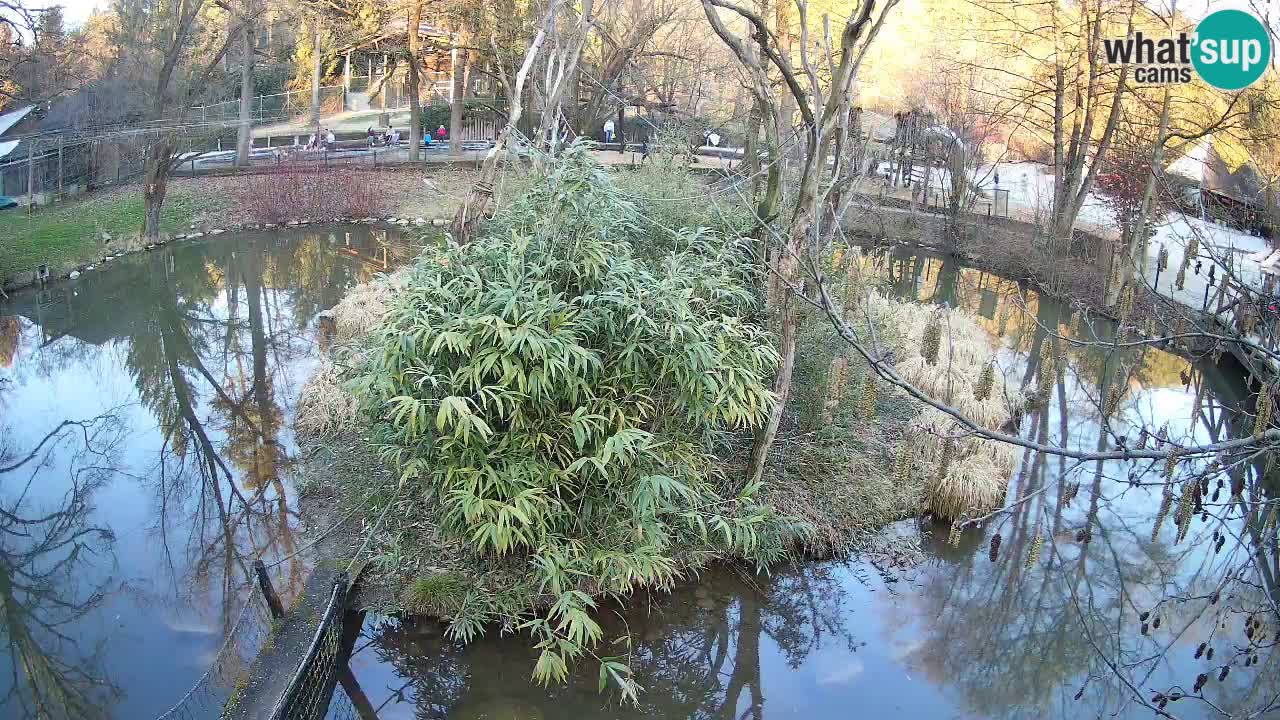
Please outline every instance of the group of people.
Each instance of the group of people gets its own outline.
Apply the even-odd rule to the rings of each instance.
[[[400,131],[389,126],[380,136],[371,126],[367,130],[367,139],[368,147],[372,148],[380,145],[389,147],[399,145],[401,138]],[[429,137],[426,141],[430,142]]]
[[[323,150],[332,149],[335,145],[336,139],[332,129],[326,129],[322,128],[310,135],[306,148],[308,150]]]
[[[401,132],[397,129],[389,127],[380,133],[370,126],[366,133],[368,147],[372,148],[379,145],[386,146],[397,146],[401,141]],[[336,138],[332,129],[321,128],[309,136],[306,149],[310,151],[319,150],[333,150],[336,145]],[[448,130],[444,125],[440,125],[434,133],[434,138],[438,141],[448,140]],[[423,139],[424,143],[430,145],[433,141],[433,133],[425,132]]]
[[[386,128],[380,136],[374,128],[369,127],[366,134],[368,146],[372,148],[380,144],[384,146],[395,146],[401,142],[401,134],[399,130],[391,127]],[[440,125],[434,133],[435,140],[443,141],[448,139],[448,130],[444,125]],[[430,145],[433,141],[433,133],[427,131],[423,136],[423,144]]]

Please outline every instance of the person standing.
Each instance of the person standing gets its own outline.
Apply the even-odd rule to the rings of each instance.
[[[448,136],[448,131],[442,123],[437,129],[436,134],[437,140],[442,141],[446,140]]]
[[[334,149],[336,139],[332,129],[327,130],[326,143],[326,149],[330,150]]]
[[[616,127],[613,118],[608,118],[603,126],[603,130],[606,144],[610,144],[614,142],[614,135]]]

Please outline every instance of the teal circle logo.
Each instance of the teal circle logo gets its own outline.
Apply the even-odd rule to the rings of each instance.
[[[1260,20],[1253,15],[1239,10],[1219,10],[1208,15],[1197,25],[1192,58],[1193,64],[1199,75],[1210,85],[1223,90],[1237,90],[1247,87],[1259,79],[1265,71],[1271,59],[1271,42],[1266,29]]]

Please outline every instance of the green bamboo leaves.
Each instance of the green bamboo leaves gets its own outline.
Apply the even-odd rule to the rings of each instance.
[[[640,585],[670,587],[679,573],[678,552],[726,552],[764,564],[780,557],[795,528],[755,500],[756,487],[737,488],[718,471],[712,449],[729,430],[754,428],[765,421],[775,400],[769,383],[778,358],[769,335],[756,321],[761,309],[746,285],[751,263],[725,240],[704,230],[688,230],[663,240],[663,256],[640,258],[629,241],[642,225],[637,211],[615,192],[609,175],[571,157],[496,217],[479,239],[424,254],[367,351],[370,362],[351,383],[386,448],[384,454],[435,503],[442,528],[480,554],[526,556],[539,594],[553,599],[547,613],[523,621],[542,652],[533,673],[542,682],[564,679],[570,662],[601,639],[591,598],[582,590],[623,594]],[[603,664],[601,678],[625,688],[629,676],[623,664]],[[454,629],[460,637],[477,632],[475,621]]]

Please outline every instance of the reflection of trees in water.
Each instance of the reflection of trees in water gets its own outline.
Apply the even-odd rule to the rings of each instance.
[[[923,599],[931,640],[914,659],[941,683],[959,682],[973,710],[998,716],[1033,716],[1052,703],[1061,717],[1078,716],[1074,693],[1083,686],[1091,713],[1150,712],[1151,696],[1198,692],[1197,676],[1204,673],[1204,698],[1182,700],[1165,708],[1177,716],[1224,713],[1252,716],[1277,709],[1274,641],[1251,644],[1242,627],[1249,616],[1277,619],[1276,577],[1280,568],[1275,527],[1266,525],[1265,457],[1219,457],[1227,477],[1208,481],[1184,539],[1176,540],[1176,507],[1168,511],[1163,533],[1153,531],[1165,484],[1162,463],[1081,463],[1026,451],[1010,486],[1009,500],[1021,503],[991,522],[986,534],[1000,533],[1003,543],[996,562],[963,556],[956,565],[935,567]],[[1050,404],[1031,409],[1019,427],[1023,438],[1089,451],[1132,446],[1167,424],[1172,443],[1221,442],[1253,433],[1252,399],[1242,382],[1206,360],[1198,363],[1154,348],[1112,348],[1116,325],[1107,319],[1073,318],[1069,308],[1024,287],[954,262],[899,251],[869,255],[868,265],[898,297],[949,303],[973,311],[1017,355],[1001,363],[1028,387],[1038,373],[1042,346],[1053,341],[1049,331],[1087,343],[1052,349],[1067,356],[1067,368],[1056,376]],[[1181,461],[1171,492],[1181,495],[1184,482],[1194,483],[1215,458]],[[1041,560],[1026,564],[1036,536],[1046,543]],[[1201,641],[1218,650],[1215,660],[1194,656]],[[1113,401],[1117,411],[1105,422],[1102,408]],[[1222,682],[1216,678],[1228,663],[1231,673]],[[1214,549],[1221,534],[1230,538]]]
[[[154,473],[158,500],[157,533],[167,544],[173,530],[187,530],[186,564],[190,578],[173,578],[197,595],[221,600],[219,610],[224,626],[232,620],[242,590],[249,582],[251,561],[273,549],[292,552],[292,517],[281,475],[290,460],[280,438],[284,412],[274,398],[273,371],[281,363],[293,361],[303,348],[279,342],[268,328],[279,308],[272,305],[261,282],[265,264],[260,246],[231,247],[205,263],[188,262],[163,265],[147,276],[149,285],[141,294],[149,306],[137,315],[142,324],[131,335],[127,358],[144,405],[158,418],[165,440]],[[285,593],[298,591],[303,580],[296,558],[285,582]]]
[[[196,596],[218,599],[224,622],[231,619],[255,558],[285,557],[276,586],[286,600],[301,590],[307,566],[297,557],[293,526],[298,514],[290,505],[286,479],[295,462],[285,429],[302,379],[293,375],[295,365],[315,352],[305,331],[317,312],[334,305],[350,286],[369,277],[372,269],[335,253],[331,243],[341,240],[326,233],[311,233],[301,238],[274,236],[234,243],[173,248],[173,260],[157,253],[136,298],[146,306],[129,312],[133,320],[126,360],[144,403],[158,420],[165,439],[154,473],[158,503],[157,532],[167,546],[172,531],[187,531],[186,565],[191,577],[173,580]]]
[[[0,450],[0,637],[13,668],[0,674],[0,714],[14,718],[86,720],[107,716],[118,691],[105,676],[97,648],[83,648],[75,638],[77,623],[99,605],[111,589],[110,580],[94,581],[89,563],[110,554],[114,538],[111,532],[90,522],[92,494],[110,477],[112,459],[121,436],[119,422],[110,414],[88,421],[64,421],[32,448]],[[57,503],[41,503],[29,495],[38,474],[54,467],[67,472],[69,489]]]
[[[21,338],[21,322],[17,316],[0,316],[0,367],[7,368],[11,367],[17,355]]]
[[[89,275],[79,283],[24,296],[19,316],[0,317],[0,366],[15,387],[30,377],[57,377],[59,372],[111,367],[107,350],[114,342],[143,403],[160,428],[160,454],[134,474],[155,491],[154,532],[171,576],[154,583],[164,597],[216,607],[226,626],[246,593],[252,559],[293,556],[296,512],[290,507],[286,477],[294,461],[287,429],[296,391],[294,369],[313,352],[306,330],[317,311],[331,306],[358,280],[367,279],[372,268],[335,253],[326,234],[301,237],[269,236],[199,245],[179,245],[122,260],[107,272]],[[11,696],[44,700],[27,713],[44,717],[95,717],[109,712],[111,685],[100,679],[95,657],[75,647],[77,621],[92,610],[107,587],[88,587],[90,573],[109,573],[91,547],[108,545],[109,531],[89,526],[84,516],[91,491],[119,470],[108,471],[112,458],[101,457],[92,476],[78,475],[62,509],[41,514],[36,526],[5,524],[30,520],[30,500],[0,507],[0,567],[0,612],[5,613],[5,637],[21,666],[30,668],[34,684],[10,687]],[[277,587],[285,596],[300,591],[306,567],[298,557],[280,566]],[[13,528],[51,538],[74,538],[68,543],[28,550]],[[38,457],[24,467],[41,487],[58,478]],[[47,446],[59,468],[68,461],[69,447],[55,443]],[[0,493],[15,491],[14,472],[0,475]],[[12,436],[0,429],[0,459]],[[10,704],[2,704],[0,714],[8,719]],[[75,582],[63,582],[74,568]]]
[[[436,622],[381,622],[366,629],[369,648],[404,680],[401,686],[388,688],[389,695],[373,704],[415,703],[418,718],[594,717],[763,718],[767,706],[761,683],[761,643],[771,642],[794,668],[825,642],[836,642],[852,651],[855,643],[845,623],[845,590],[828,565],[782,567],[770,576],[756,576],[734,568],[706,571],[694,587],[684,587],[670,595],[632,598],[620,615],[606,610],[601,616],[606,638],[620,639],[597,650],[602,654],[626,655],[628,645],[621,639],[630,636],[630,664],[642,688],[638,706],[605,707],[597,690],[597,669],[590,661],[576,664],[566,685],[537,688],[527,677],[536,656],[524,636],[484,637],[466,646],[444,639]]]
[[[145,405],[158,420],[165,440],[153,474],[158,502],[157,535],[164,540],[176,584],[190,588],[193,595],[219,599],[223,621],[229,621],[249,576],[252,559],[273,554],[286,558],[296,551],[293,533],[296,512],[289,505],[285,477],[295,462],[283,433],[291,407],[280,401],[296,396],[292,366],[313,350],[302,332],[317,310],[333,305],[355,278],[350,264],[337,259],[323,237],[315,236],[299,241],[253,241],[206,248],[175,249],[179,263],[158,255],[137,296],[146,306],[134,311],[126,360]],[[296,556],[285,563],[280,591],[287,597],[301,590],[306,566]],[[191,578],[179,578],[168,541],[174,530],[189,532],[185,554]]]

